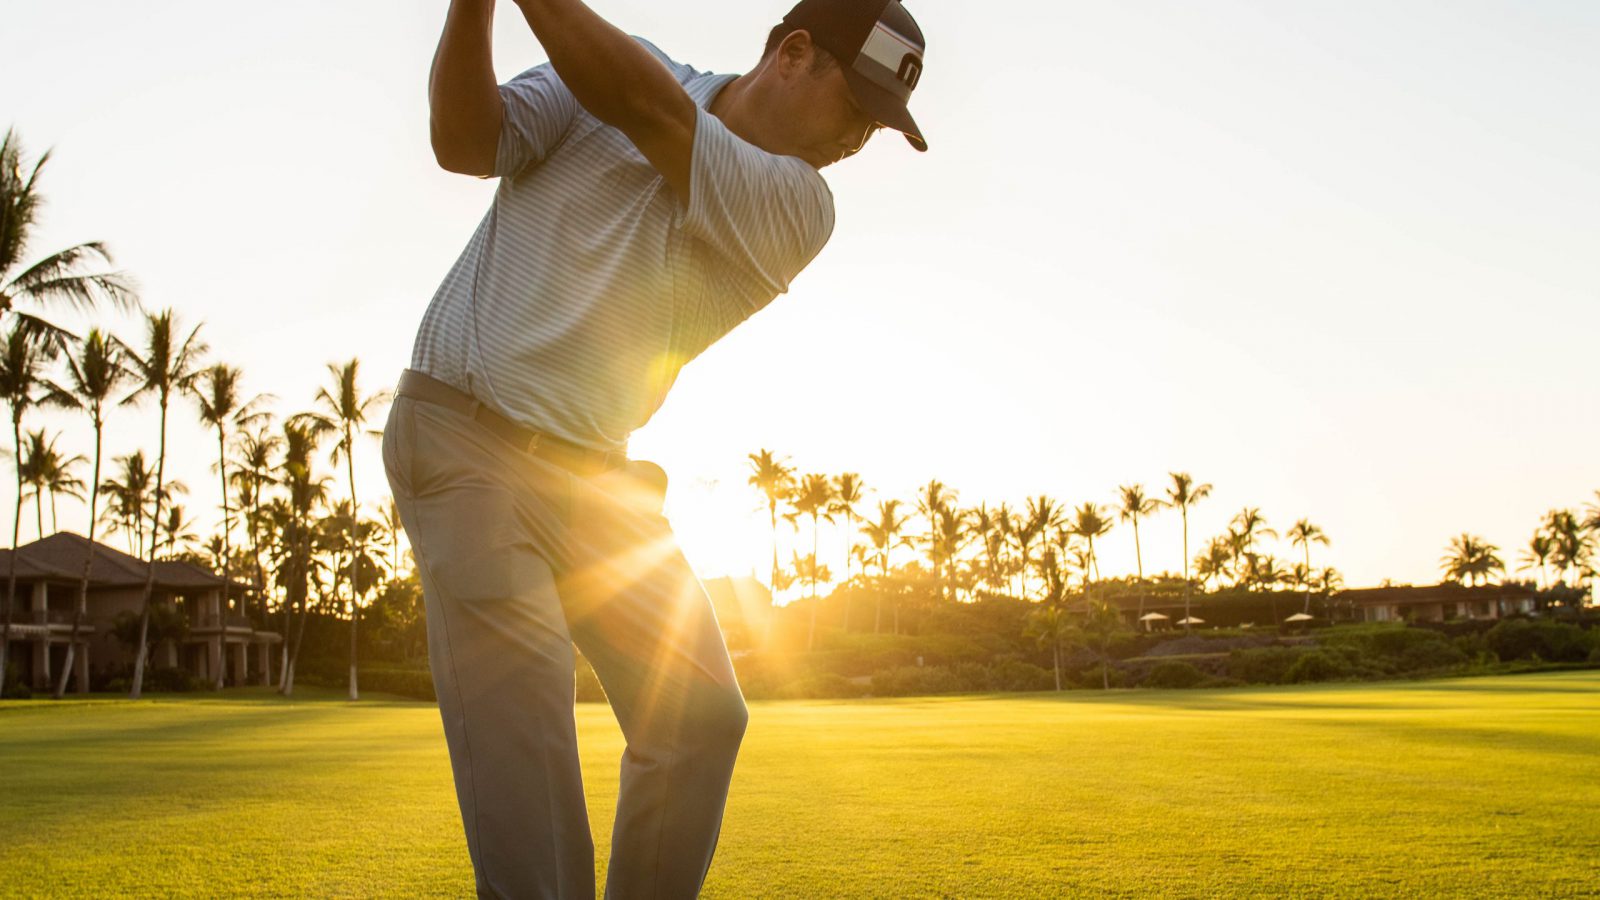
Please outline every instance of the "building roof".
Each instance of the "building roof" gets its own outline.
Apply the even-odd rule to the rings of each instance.
[[[62,531],[21,547],[17,551],[17,575],[19,579],[77,582],[81,575],[92,542],[78,534]],[[98,588],[111,587],[142,586],[148,574],[145,561],[102,543],[93,541],[94,551],[90,575],[91,585]],[[155,586],[171,590],[221,588],[224,578],[210,571],[186,562],[162,560],[156,563]],[[12,551],[0,549],[0,573],[9,572]]]

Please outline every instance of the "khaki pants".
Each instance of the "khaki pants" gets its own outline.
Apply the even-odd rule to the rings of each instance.
[[[626,738],[606,889],[606,898],[691,898],[700,890],[715,849],[735,757],[747,722],[747,710],[707,596],[682,556],[660,508],[621,470],[585,479],[517,449],[460,412],[402,395],[395,399],[384,434],[382,457],[416,559],[424,591],[430,662],[479,897],[594,898],[593,846],[580,776],[574,720],[574,642],[593,665]]]

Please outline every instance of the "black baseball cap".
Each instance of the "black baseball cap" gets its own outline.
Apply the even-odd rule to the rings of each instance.
[[[921,76],[925,43],[920,28],[898,0],[800,0],[783,19],[784,24],[808,31],[813,41],[838,59],[847,82],[858,104],[879,123],[903,133],[914,148],[926,152],[927,144],[906,105]]]

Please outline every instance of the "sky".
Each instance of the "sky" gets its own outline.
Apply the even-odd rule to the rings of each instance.
[[[1191,554],[1248,505],[1281,531],[1307,517],[1331,536],[1312,563],[1339,567],[1349,585],[1435,582],[1449,537],[1471,531],[1498,545],[1511,567],[1547,509],[1594,503],[1600,484],[1596,335],[1600,333],[1600,56],[1600,6],[1585,2],[1027,2],[993,5],[912,0],[929,48],[912,108],[932,149],[920,155],[891,133],[825,173],[836,198],[837,225],[830,243],[785,294],[686,368],[663,409],[631,441],[632,456],[659,461],[672,477],[668,509],[689,559],[702,574],[766,572],[769,536],[747,479],[747,454],[770,447],[802,472],[859,472],[880,498],[905,497],[936,477],[971,505],[1048,494],[1069,505],[1115,502],[1118,485],[1140,483],[1159,496],[1176,470],[1215,487],[1190,515]],[[441,171],[428,150],[426,76],[447,5],[443,0],[284,0],[270,4],[81,2],[8,4],[0,108],[33,153],[54,149],[40,185],[48,201],[34,254],[89,239],[107,241],[151,308],[172,307],[284,414],[307,408],[330,363],[358,357],[369,390],[393,385],[433,292],[487,208],[494,184]],[[746,71],[787,2],[595,0],[602,16],[704,71]],[[172,414],[173,465],[202,524],[217,520],[213,444],[187,405]],[[512,3],[497,10],[495,67],[502,80],[546,59]],[[1169,512],[1141,526],[1146,571],[1180,569],[1179,520]],[[118,410],[107,436],[108,456],[156,446],[156,419],[147,408]],[[1133,571],[1132,531],[1122,526],[1097,545],[1106,575]],[[362,496],[385,492],[376,439],[357,451]],[[75,418],[39,417],[77,450],[90,451],[89,427]],[[83,531],[85,511],[65,504],[60,526]],[[120,335],[137,336],[133,318],[101,317]],[[1291,562],[1302,557],[1285,540],[1266,549]]]

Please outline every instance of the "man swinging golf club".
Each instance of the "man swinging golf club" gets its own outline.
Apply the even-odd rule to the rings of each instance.
[[[657,410],[681,367],[784,290],[829,239],[834,221],[832,197],[818,171],[856,152],[884,125],[926,149],[906,104],[921,74],[924,38],[898,0],[801,0],[772,31],[756,69],[739,77],[698,72],[608,24],[579,0],[518,0],[517,5],[551,60],[497,87],[490,54],[493,0],[453,0],[430,78],[431,140],[438,163],[449,171],[500,179],[492,206],[438,290],[423,320],[384,433],[384,462],[423,580],[431,665],[478,893],[495,897],[594,897],[593,849],[580,775],[574,720],[574,642],[592,664],[626,737],[606,896],[684,898],[696,896],[711,862],[747,711],[708,598],[680,553],[659,505],[665,478],[655,466],[626,459],[626,439]]]

